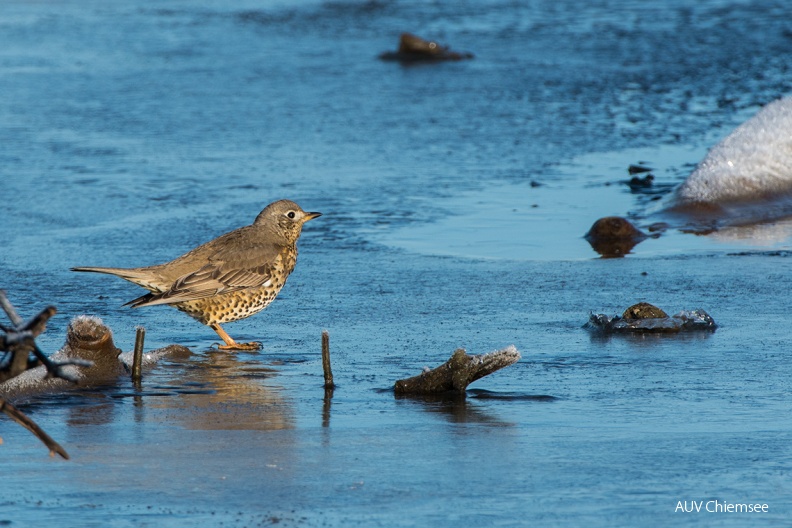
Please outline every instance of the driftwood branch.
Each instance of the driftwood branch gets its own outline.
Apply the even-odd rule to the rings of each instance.
[[[397,381],[394,387],[395,394],[426,394],[448,392],[464,392],[469,384],[504,367],[511,365],[520,359],[520,354],[513,345],[504,349],[486,354],[473,356],[467,354],[464,349],[457,349],[446,363],[432,370],[428,370],[417,376]]]

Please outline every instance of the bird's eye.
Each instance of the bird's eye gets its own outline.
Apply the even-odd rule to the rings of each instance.
[[[287,217],[291,219],[294,219],[296,215],[297,214],[293,211],[289,211],[287,214]]]

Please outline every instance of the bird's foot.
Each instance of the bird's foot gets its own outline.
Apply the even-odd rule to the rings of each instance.
[[[223,350],[245,350],[250,351],[255,350],[259,350],[262,348],[262,344],[259,342],[253,342],[241,343],[233,342],[229,344],[218,345],[218,349]]]

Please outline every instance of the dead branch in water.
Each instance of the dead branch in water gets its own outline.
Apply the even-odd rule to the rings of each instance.
[[[30,431],[48,447],[52,457],[56,453],[66,460],[70,457],[63,447],[54,440],[33,421],[11,404],[0,398],[0,410],[12,419]]]
[[[434,369],[428,370],[417,376],[397,381],[394,387],[395,394],[426,394],[448,392],[464,392],[469,384],[504,367],[511,365],[520,359],[520,354],[513,345],[504,349],[486,354],[473,356],[467,354],[464,349],[457,349],[445,363]]]
[[[11,322],[11,326],[0,325],[0,329],[6,334],[0,337],[0,352],[6,352],[0,361],[0,391],[2,391],[2,383],[17,376],[23,372],[42,364],[46,367],[48,377],[57,377],[76,383],[76,378],[63,370],[65,365],[90,366],[93,362],[77,359],[53,362],[43,353],[35,343],[35,338],[45,330],[47,321],[57,312],[55,307],[49,306],[27,322],[20,317],[8,299],[4,291],[0,289],[0,307],[4,310]],[[23,413],[0,397],[0,410],[33,433],[50,449],[50,453],[56,453],[68,460],[68,455],[64,449]]]
[[[77,359],[55,362],[51,361],[39,348],[35,342],[35,338],[45,330],[47,321],[58,312],[54,306],[49,306],[27,322],[20,317],[8,299],[4,290],[0,290],[0,306],[5,312],[12,323],[11,327],[0,325],[0,329],[7,334],[0,337],[0,351],[7,352],[0,362],[0,383],[16,376],[29,369],[42,364],[46,367],[48,377],[57,377],[73,382],[78,381],[75,377],[64,371],[62,367],[69,365],[84,366],[91,366],[91,362]],[[34,357],[30,357],[31,351]]]

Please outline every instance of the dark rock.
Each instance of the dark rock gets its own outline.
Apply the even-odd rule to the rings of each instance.
[[[641,190],[647,188],[652,187],[654,180],[654,176],[651,174],[649,174],[644,177],[640,178],[636,176],[633,177],[627,182],[631,189],[636,190]]]
[[[401,33],[399,47],[396,52],[385,52],[379,55],[380,60],[393,61],[398,61],[404,63],[450,61],[456,61],[470,59],[474,58],[472,53],[451,51],[450,49],[435,42],[423,39],[415,35],[408,33]]]
[[[641,302],[627,308],[622,314],[622,318],[628,320],[633,320],[655,318],[664,318],[669,316],[661,309],[655,306],[645,302]]]
[[[639,165],[631,164],[628,168],[628,173],[631,175],[643,173],[648,172],[650,172],[654,169],[644,166],[645,165]]]
[[[622,257],[630,252],[633,247],[648,237],[625,218],[613,216],[601,218],[594,223],[584,237],[596,252],[606,258],[613,258]]]

